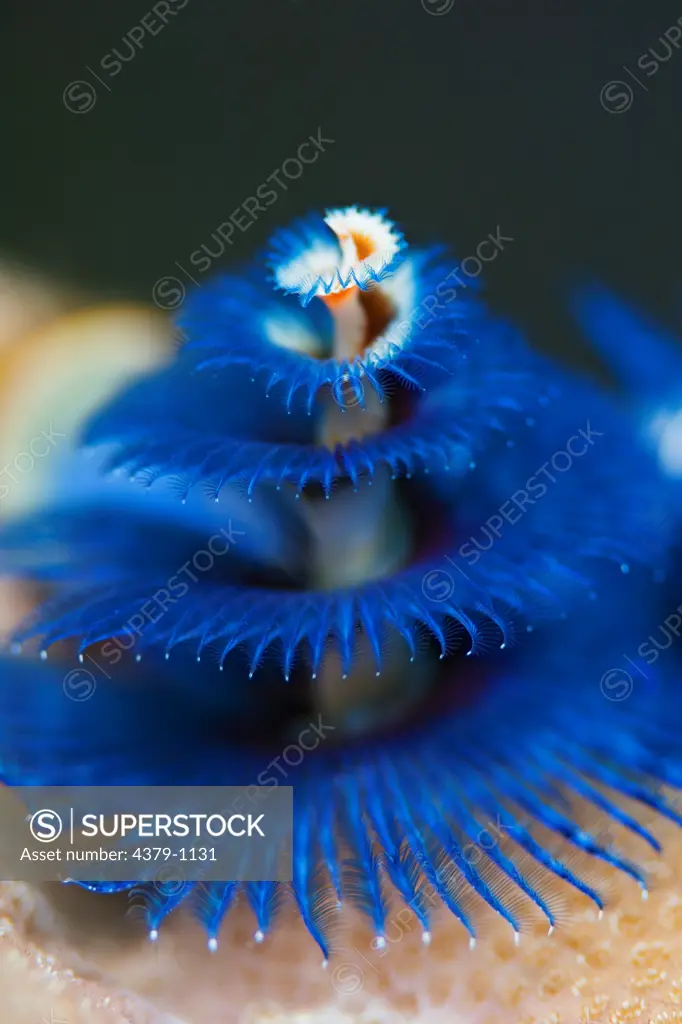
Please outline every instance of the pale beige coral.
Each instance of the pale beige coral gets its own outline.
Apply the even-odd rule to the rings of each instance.
[[[15,341],[40,325],[53,319],[58,313],[72,305],[77,301],[75,294],[71,293],[12,261],[0,258],[0,348]]]
[[[154,366],[172,349],[172,332],[167,318],[158,311],[142,306],[117,304],[71,311],[37,327],[0,350],[0,466],[4,466],[1,513],[6,515],[24,511],[39,500],[56,465],[56,459],[78,443],[77,430],[86,416],[133,374]]]
[[[548,938],[545,925],[530,921],[517,947],[510,927],[486,912],[480,914],[481,938],[472,951],[460,925],[445,913],[436,914],[431,945],[425,948],[414,916],[396,906],[387,929],[387,948],[379,949],[362,922],[344,911],[345,925],[326,970],[317,949],[290,907],[262,945],[253,942],[254,921],[245,906],[229,913],[216,954],[207,953],[202,929],[181,913],[167,920],[157,943],[147,941],[123,898],[95,897],[82,893],[61,895],[59,912],[21,886],[5,886],[0,913],[14,921],[11,930],[0,937],[0,973],[30,977],[37,991],[52,992],[56,972],[72,1011],[81,999],[112,998],[106,1009],[113,1021],[164,1021],[163,1013],[194,1024],[338,1024],[520,1024],[617,1024],[682,1020],[682,873],[672,866],[682,863],[682,838],[672,825],[657,830],[667,844],[670,877],[644,901],[636,884],[611,875],[611,903],[601,919],[583,897],[564,893],[564,923]],[[618,837],[621,848],[641,857],[641,842]],[[140,1001],[119,1002],[125,993],[135,993]],[[150,1004],[157,1008],[158,1018],[146,1017]]]

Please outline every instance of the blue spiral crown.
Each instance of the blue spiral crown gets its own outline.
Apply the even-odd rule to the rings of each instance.
[[[577,821],[573,797],[657,846],[654,835],[622,807],[623,795],[680,821],[658,784],[680,785],[674,658],[656,668],[646,686],[615,701],[612,670],[647,607],[662,601],[672,539],[659,525],[679,515],[679,492],[627,403],[533,354],[517,330],[487,312],[476,283],[445,250],[413,250],[386,214],[353,207],[308,218],[273,236],[265,261],[239,276],[222,276],[190,295],[179,319],[186,341],[171,365],[142,378],[98,410],[83,432],[103,479],[87,489],[58,488],[50,507],[4,527],[0,541],[5,571],[49,588],[49,597],[16,632],[1,691],[0,762],[6,784],[287,784],[295,788],[294,872],[291,884],[224,881],[170,892],[149,889],[141,904],[153,938],[166,914],[183,902],[203,921],[213,950],[226,911],[239,899],[250,903],[262,942],[285,899],[293,899],[326,960],[344,902],[360,907],[383,943],[391,900],[400,899],[413,909],[429,942],[434,899],[447,905],[475,941],[476,913],[465,892],[474,892],[521,933],[527,921],[516,894],[555,926],[558,902],[529,867],[531,860],[602,907],[605,898],[536,835],[536,824],[629,876],[646,891],[642,870]],[[51,648],[59,659],[105,657],[111,672],[89,701],[66,700]],[[320,741],[294,765],[282,758],[308,713]],[[144,487],[108,488],[106,472],[122,469]],[[103,891],[140,888],[132,882],[88,886]],[[35,638],[46,665],[29,656]],[[660,374],[646,394],[660,399]],[[491,820],[503,832],[490,844]]]

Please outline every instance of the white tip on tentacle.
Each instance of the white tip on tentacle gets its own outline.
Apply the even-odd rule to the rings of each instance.
[[[340,293],[351,287],[368,287],[393,263],[403,247],[403,239],[393,223],[382,213],[352,207],[325,211],[324,222],[332,234],[328,237],[301,237],[299,245],[288,243],[289,252],[272,268],[276,285],[290,293],[297,293],[308,301],[313,297]]]

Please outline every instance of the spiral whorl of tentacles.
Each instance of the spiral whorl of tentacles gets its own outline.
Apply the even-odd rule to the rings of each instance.
[[[148,487],[91,485],[72,497],[62,482],[52,508],[4,528],[2,548],[6,568],[52,587],[51,597],[14,636],[15,649],[38,636],[44,656],[52,644],[75,641],[80,658],[107,644],[123,682],[101,686],[91,702],[64,701],[55,667],[20,658],[10,663],[1,706],[0,760],[7,783],[293,784],[295,809],[292,883],[210,883],[167,892],[150,888],[147,912],[151,934],[178,903],[190,904],[206,925],[212,950],[227,908],[246,894],[263,939],[284,896],[292,894],[308,929],[326,954],[339,905],[349,901],[367,913],[381,942],[394,898],[409,904],[429,938],[434,893],[475,937],[475,899],[482,899],[521,931],[517,890],[553,925],[557,914],[530,861],[602,905],[602,896],[535,835],[537,824],[646,885],[640,870],[575,821],[566,792],[655,843],[653,836],[617,805],[622,793],[677,819],[655,782],[680,783],[682,768],[674,747],[674,702],[665,676],[658,678],[641,714],[636,695],[624,706],[605,697],[599,679],[619,653],[655,583],[664,580],[669,536],[657,527],[673,513],[675,496],[623,404],[534,355],[516,331],[487,312],[471,279],[463,289],[457,263],[443,250],[412,251],[385,213],[352,208],[310,217],[273,236],[264,264],[195,289],[178,318],[186,340],[172,362],[119,394],[89,422],[84,437],[102,471],[123,469]],[[286,745],[304,720],[302,708],[320,714],[316,745],[295,767],[268,760],[246,739],[261,721]],[[504,821],[505,841],[488,843],[490,822]],[[215,729],[221,714],[249,729]],[[133,882],[91,887],[134,889]]]

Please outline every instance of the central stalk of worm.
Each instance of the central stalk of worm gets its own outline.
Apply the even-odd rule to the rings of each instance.
[[[351,365],[364,354],[366,349],[390,318],[391,305],[378,286],[364,292],[356,286],[320,298],[330,311],[333,322],[333,355],[338,363]],[[363,384],[362,378],[352,380],[342,376],[325,400],[327,408],[320,434],[320,442],[332,450],[338,444],[345,444],[353,438],[358,439],[384,429],[388,421],[388,404],[380,400],[373,387]]]
[[[330,500],[312,500],[306,503],[309,525],[314,536],[313,585],[322,591],[357,587],[374,580],[386,578],[399,569],[409,554],[410,533],[407,517],[398,500],[396,486],[387,467],[380,466],[371,481],[361,480],[356,493],[347,482],[337,487]],[[371,730],[390,713],[417,698],[411,693],[416,676],[398,641],[392,642],[379,670],[367,639],[358,628],[356,655],[349,679],[343,678],[338,656],[331,654],[324,659],[314,690],[318,708],[348,734]],[[320,428],[319,441],[329,448],[385,430],[389,419],[388,401],[381,401],[371,385],[364,385],[361,404],[353,382],[346,387],[335,387],[324,399],[325,411]],[[376,310],[388,307],[375,285],[371,299],[356,286],[323,298],[334,321],[334,355],[338,361],[351,364],[364,350],[376,327]]]
[[[379,467],[371,481],[362,481],[355,493],[348,483],[336,488],[331,501],[313,502],[314,515],[311,524],[318,540],[315,561],[316,585],[322,589],[335,589],[345,586],[357,585],[387,575],[404,554],[405,530],[398,513],[394,486],[387,467]],[[342,381],[324,396],[325,412],[321,423],[319,441],[330,449],[384,430],[388,421],[388,403],[382,403],[373,388],[360,382]],[[362,302],[360,288],[352,287],[322,299],[330,310],[334,323],[334,355],[339,363],[351,363],[360,354],[370,326],[368,314]],[[356,391],[362,387],[362,402]]]
[[[334,322],[333,355],[340,362],[346,361],[350,363],[362,352],[368,329],[368,315],[361,302],[361,290],[357,287],[351,287],[339,292],[322,297],[331,314]]]

